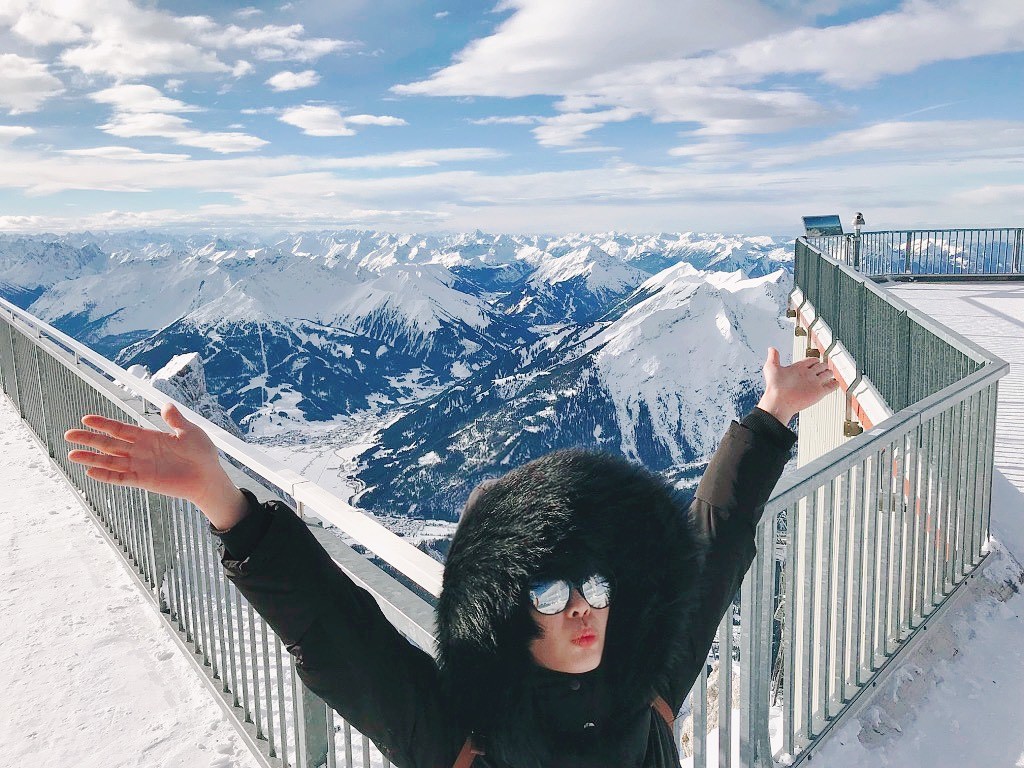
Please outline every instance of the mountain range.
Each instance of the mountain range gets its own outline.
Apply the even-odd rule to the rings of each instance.
[[[262,236],[182,236],[146,232],[0,236],[0,294],[142,376],[165,369],[156,379],[175,382],[181,397],[201,399],[204,409],[301,471],[319,467],[316,479],[370,512],[399,520],[453,520],[473,484],[558,447],[582,446],[618,452],[688,486],[699,476],[729,420],[739,416],[760,397],[760,368],[768,346],[788,350],[785,302],[791,284],[792,246],[785,239],[692,233],[571,235],[555,237],[500,234],[406,235],[367,231],[337,231]]]

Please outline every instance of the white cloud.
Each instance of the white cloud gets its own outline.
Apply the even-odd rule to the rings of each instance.
[[[313,105],[304,105],[283,110],[279,117],[281,121],[299,128],[307,135],[322,137],[341,136],[352,136],[357,132],[349,126],[358,125],[399,126],[407,123],[400,118],[389,116],[359,115],[344,116],[332,107]]]
[[[176,92],[180,91],[184,84],[184,80],[178,79],[168,79],[165,83],[165,90],[172,92]]]
[[[392,127],[395,126],[404,126],[409,125],[404,119],[392,116],[378,116],[366,114],[349,115],[344,118],[347,123],[355,125],[368,125]]]
[[[62,150],[64,154],[76,157],[92,157],[115,161],[154,162],[183,162],[189,159],[191,155],[183,154],[153,153],[143,152],[133,147],[121,146],[104,146],[78,149]]]
[[[254,16],[260,15],[264,12],[258,8],[249,6],[239,9],[235,11],[235,15],[242,18],[250,18]]]
[[[243,60],[238,60],[233,66],[231,71],[233,77],[240,78],[253,72],[255,68],[250,62]]]
[[[355,131],[346,124],[344,119],[337,110],[325,106],[306,105],[283,110],[279,118],[281,121],[299,128],[307,135],[322,137],[355,135]]]
[[[400,227],[404,232],[434,225],[413,211],[446,214],[445,228],[540,232],[702,229],[706,231],[797,232],[800,215],[823,206],[842,211],[863,210],[874,228],[932,226],[946,222],[987,224],[1011,221],[1019,210],[1019,168],[1001,158],[901,162],[898,158],[882,162],[837,160],[826,167],[802,169],[798,175],[787,169],[712,171],[690,165],[645,167],[613,162],[593,169],[504,174],[483,172],[481,168],[413,171],[396,157],[363,162],[401,169],[401,174],[343,174],[349,169],[318,156],[232,156],[174,162],[111,162],[105,158],[48,153],[15,145],[0,148],[0,188],[22,190],[25,195],[46,195],[69,189],[96,190],[74,216],[50,216],[14,224],[6,218],[0,225],[51,230],[96,226],[108,217],[119,226],[163,226],[176,223],[245,226],[334,226],[361,211],[364,226]],[[104,191],[169,190],[185,201],[174,209],[113,211]],[[44,199],[33,205],[28,197],[20,213],[30,217],[60,205]],[[409,219],[374,223],[372,211],[408,211]],[[213,205],[195,206],[200,193],[217,193],[223,200]],[[361,168],[359,158],[334,158],[354,171]],[[148,198],[139,196],[137,206],[146,206]],[[995,202],[970,202],[976,198]]]
[[[274,90],[279,92],[295,90],[314,86],[319,82],[320,78],[316,71],[312,70],[307,70],[299,72],[294,72],[286,70],[274,75],[265,81],[265,84],[269,86]]]
[[[21,14],[11,28],[13,32],[35,45],[48,45],[56,43],[65,43],[80,40],[85,36],[83,29],[74,22],[41,8],[27,8]]]
[[[122,138],[145,137],[158,137],[170,139],[181,145],[202,148],[221,153],[250,152],[269,143],[263,139],[242,133],[232,132],[204,132],[191,127],[189,121],[175,115],[160,113],[147,113],[117,112],[109,122],[98,127],[103,131]]]
[[[157,89],[151,86],[139,84],[121,84],[88,95],[90,99],[100,103],[110,104],[117,110],[123,112],[148,113],[158,112],[169,113],[200,111],[199,108],[165,96]]]
[[[34,134],[35,130],[30,127],[24,126],[10,126],[0,125],[0,144],[6,144],[23,137]]]
[[[0,107],[5,107],[13,114],[36,111],[44,101],[63,92],[64,88],[60,80],[49,73],[46,66],[37,60],[9,53],[0,55]]]
[[[504,152],[486,148],[454,148],[452,149],[437,149],[419,150],[342,158],[325,158],[321,163],[322,167],[340,169],[369,168],[424,168],[433,167],[450,162],[462,162],[498,159],[506,156]]]
[[[622,152],[622,147],[606,146],[592,145],[594,146],[583,146],[561,149],[560,152],[566,154],[578,154],[603,153]]]
[[[468,120],[471,124],[484,126],[485,125],[530,125],[540,123],[544,118],[536,115],[516,115],[512,116],[494,116]]]
[[[819,103],[803,81],[788,85],[783,78],[809,75],[844,88],[862,87],[888,75],[910,72],[928,63],[1024,49],[1024,4],[1017,0],[908,0],[896,10],[824,28],[797,25],[860,0],[825,0],[801,5],[802,13],[792,13],[789,2],[773,2],[779,14],[752,0],[712,3],[695,0],[655,0],[628,4],[610,0],[582,0],[572,3],[552,3],[547,0],[504,0],[497,9],[514,12],[490,35],[472,42],[429,79],[392,88],[402,95],[523,97],[541,95],[558,97],[554,109],[571,117],[548,118],[534,133],[541,142],[554,147],[578,139],[601,126],[601,115],[614,116],[626,109],[657,122],[695,123],[697,135],[722,137],[784,130],[831,121],[848,113],[840,101]]]
[[[232,67],[221,59],[221,54],[243,52],[261,59],[305,61],[356,47],[358,43],[324,38],[309,38],[301,25],[267,25],[249,28],[236,24],[222,25],[205,16],[180,16],[149,4],[138,4],[133,0],[91,0],[87,2],[63,0],[5,0],[0,7],[0,26],[10,26],[15,33],[34,44],[69,43],[60,56],[60,61],[89,75],[104,75],[122,80],[190,72],[231,73],[239,77],[251,71],[249,64],[240,62]],[[239,18],[252,18],[254,8],[239,11]]]
[[[450,11],[444,10],[446,11],[441,11],[434,14],[434,19],[443,19],[450,15]]]
[[[311,61],[328,54],[350,49],[358,46],[356,42],[322,38],[304,38],[304,27],[300,23],[288,26],[270,25],[251,29],[247,29],[234,25],[205,31],[199,36],[204,42],[217,48],[245,48],[253,50],[257,58],[270,61],[292,60],[301,61]]]
[[[541,0],[503,0],[498,9],[514,11],[490,36],[473,41],[455,57],[455,61],[424,81],[395,87],[397,93],[408,94],[515,97],[539,94],[559,95],[582,88],[591,78],[638,64],[690,55],[757,38],[786,27],[782,20],[755,0],[710,3],[699,0],[651,0],[630,4],[617,0],[576,0],[570,3]]]
[[[1024,156],[1024,122],[980,119],[976,120],[896,121],[882,122],[836,133],[823,140],[748,152],[745,158],[756,167],[772,167],[843,155],[864,154],[875,155],[898,153],[900,160],[939,155],[951,159],[969,156],[998,156],[1017,157]]]
[[[244,108],[240,110],[240,114],[251,115],[274,115],[279,114],[280,110],[274,107],[263,107],[261,108]]]
[[[540,125],[532,131],[541,146],[556,147],[572,146],[592,131],[608,123],[627,121],[639,115],[637,111],[625,108],[616,108],[599,112],[587,113],[581,112],[567,113],[550,118],[543,118]]]

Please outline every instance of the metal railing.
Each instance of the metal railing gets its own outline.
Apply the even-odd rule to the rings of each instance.
[[[1006,364],[901,302],[803,239],[798,242],[796,279],[816,322],[828,322],[898,412],[890,419],[785,478],[768,504],[757,532],[758,554],[743,583],[739,601],[724,616],[712,654],[677,720],[676,743],[695,768],[705,768],[713,751],[721,768],[803,761],[822,735],[979,561],[988,530],[997,379],[1006,373]],[[0,376],[4,389],[55,462],[139,575],[170,629],[214,686],[217,698],[264,766],[352,766],[387,760],[300,683],[291,655],[285,663],[281,642],[222,573],[205,519],[189,502],[95,482],[67,458],[63,435],[87,411],[162,429],[157,413],[168,397],[50,326],[0,299]],[[345,532],[431,596],[440,594],[441,565],[326,491],[183,407],[183,414],[209,432],[232,472],[235,464],[266,487],[304,514],[316,516]],[[420,646],[433,653],[431,606],[326,533],[319,537],[343,570],[378,597],[389,620]],[[774,714],[781,718],[780,737],[772,743],[768,726]]]
[[[1021,276],[1024,253],[1024,228],[995,228],[991,229],[959,229],[884,231],[802,238],[815,249],[865,274],[896,279],[917,278],[947,279],[984,277],[1011,278]]]
[[[278,637],[225,576],[205,517],[191,503],[133,488],[113,486],[88,478],[82,465],[68,461],[64,431],[80,426],[80,416],[90,412],[156,429],[164,428],[158,411],[169,397],[57,330],[0,299],[0,384],[63,477],[93,514],[107,540],[115,546],[175,638],[261,764],[270,767],[368,766],[390,762],[368,741],[304,686],[296,673],[295,662]],[[431,593],[439,593],[442,565],[346,504],[179,403],[182,414],[205,429],[222,453],[222,464],[237,483],[257,491],[257,496],[284,498],[301,513],[310,512],[341,529]],[[381,610],[406,636],[428,651],[433,651],[432,606],[326,532],[314,526],[313,531],[344,570],[361,586],[384,598]]]
[[[826,323],[857,361],[860,375],[869,377],[896,414],[785,478],[767,505],[758,532],[758,555],[744,585],[744,633],[750,635],[744,698],[753,750],[740,760],[743,765],[800,764],[811,756],[813,747],[980,563],[988,537],[998,381],[1009,365],[878,287],[873,281],[801,238],[797,241],[795,281],[801,296],[797,322]],[[781,722],[780,739],[769,744],[769,723],[772,709]]]
[[[201,512],[187,501],[94,481],[79,464],[68,461],[64,431],[80,426],[80,416],[90,412],[156,429],[166,429],[158,411],[171,398],[54,328],[0,298],[0,383],[67,482],[92,512],[111,544],[116,547],[164,618],[166,626],[202,674],[215,697],[262,765],[304,768],[390,764],[372,744],[303,685],[282,642],[231,583],[218,563],[215,541]],[[303,515],[316,517],[340,529],[429,595],[439,596],[443,566],[346,503],[180,404],[184,416],[205,429],[222,453],[222,464],[237,484],[252,488],[261,498],[280,497]],[[675,737],[683,755],[692,756],[694,766],[705,766],[717,732],[721,731],[720,754],[730,754],[738,739],[732,731],[734,677],[742,678],[736,658],[749,658],[751,650],[740,651],[731,610],[721,623],[715,649],[676,722]],[[376,597],[389,621],[424,650],[434,653],[433,607],[333,535],[315,526],[311,530],[347,574]]]

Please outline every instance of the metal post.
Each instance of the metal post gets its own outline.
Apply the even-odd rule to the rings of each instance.
[[[326,703],[305,686],[298,677],[293,656],[291,663],[294,684],[301,690],[296,691],[295,700],[296,744],[298,765],[307,768],[317,768],[327,762],[328,748],[328,711]]]

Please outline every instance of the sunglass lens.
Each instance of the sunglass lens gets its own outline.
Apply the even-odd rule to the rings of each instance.
[[[608,606],[610,601],[610,584],[605,578],[599,575],[595,574],[582,583],[581,590],[588,603],[594,608],[604,608]]]
[[[531,585],[530,596],[533,606],[541,613],[546,614],[555,614],[563,610],[568,603],[571,591],[570,585],[565,580],[552,580]]]

